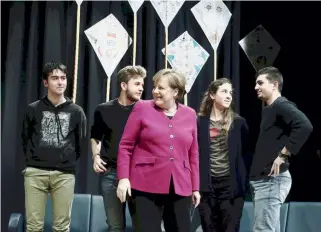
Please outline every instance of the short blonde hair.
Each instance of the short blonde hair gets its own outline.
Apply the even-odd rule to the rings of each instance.
[[[159,71],[154,75],[153,80],[154,84],[156,84],[161,78],[166,77],[168,78],[168,82],[170,87],[173,89],[177,89],[178,91],[178,93],[176,97],[176,100],[181,100],[184,96],[185,92],[185,88],[186,82],[185,78],[183,74],[176,71],[172,69],[163,69]]]
[[[128,81],[132,78],[139,77],[145,78],[147,74],[145,68],[144,68],[141,66],[126,66],[119,71],[117,75],[118,75],[118,79],[119,83],[125,82],[127,85]]]

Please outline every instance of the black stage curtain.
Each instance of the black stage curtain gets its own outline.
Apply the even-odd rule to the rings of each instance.
[[[320,7],[320,3],[303,3],[308,11],[302,11],[302,2],[292,3],[269,2],[236,2],[226,1],[225,3],[233,15],[218,50],[218,78],[224,76],[232,78],[235,90],[235,109],[248,120],[251,132],[251,140],[254,147],[259,128],[261,104],[256,98],[254,90],[254,70],[238,44],[239,40],[261,23],[281,45],[281,51],[275,63],[281,70],[285,77],[284,95],[295,102],[306,113],[316,129],[302,152],[302,156],[293,160],[292,173],[294,180],[291,196],[293,200],[312,201],[321,201],[321,191],[311,187],[321,176],[321,162],[316,152],[320,147],[320,114],[316,111],[320,105],[320,98],[318,92],[320,80],[319,61],[312,56],[320,54],[320,36],[313,32],[318,26],[315,14]],[[2,228],[5,232],[10,212],[24,212],[24,195],[22,171],[24,166],[20,135],[22,116],[28,104],[40,98],[46,93],[41,80],[42,66],[49,61],[63,61],[69,69],[69,84],[66,95],[71,97],[73,82],[77,4],[73,1],[65,2],[16,2],[1,2],[2,33],[1,86],[1,110],[2,162],[1,166],[2,182]],[[93,112],[98,103],[105,102],[107,76],[83,31],[111,13],[119,20],[129,34],[133,39],[133,13],[127,1],[84,1],[81,6],[80,39],[77,96],[77,104],[83,107],[88,119],[88,130],[93,122]],[[145,67],[148,72],[143,99],[151,99],[152,77],[155,72],[164,67],[164,57],[161,52],[165,42],[164,26],[150,3],[146,1],[137,13],[137,56],[136,63]],[[188,104],[197,111],[204,91],[213,79],[214,69],[213,50],[190,10],[199,1],[186,1],[172,22],[169,27],[169,43],[186,31],[203,47],[209,52],[210,56],[195,82],[191,91],[188,95]],[[98,179],[92,168],[92,161],[89,151],[80,158],[76,177],[76,193],[98,194]],[[132,47],[131,45],[111,77],[111,99],[117,97],[119,92],[116,76],[117,71],[132,62]],[[305,186],[311,189],[304,191]]]

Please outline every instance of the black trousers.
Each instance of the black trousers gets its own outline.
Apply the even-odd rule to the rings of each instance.
[[[191,229],[190,212],[189,214],[191,199],[191,197],[187,197],[181,196],[175,194],[174,189],[173,182],[171,181],[170,191],[169,194],[158,194],[150,193],[139,191],[132,189],[132,195],[135,201],[136,207],[136,225],[135,232],[161,232],[161,224],[162,218],[164,221],[164,225],[166,232],[189,232]]]
[[[201,219],[201,224],[203,232],[238,232],[240,228],[240,223],[244,201],[244,197],[230,198],[229,188],[230,184],[229,177],[221,177],[219,178],[212,178],[212,192],[201,192],[201,201],[199,207],[199,211]]]

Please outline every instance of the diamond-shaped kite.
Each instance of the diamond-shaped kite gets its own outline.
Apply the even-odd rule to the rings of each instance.
[[[90,42],[104,69],[108,77],[111,77],[111,75],[131,44],[132,40],[124,28],[114,15],[111,14],[105,18],[94,25],[85,31],[85,33]]]
[[[187,31],[186,31],[168,45],[168,54],[167,58],[172,68],[184,74],[186,80],[186,84],[185,88],[186,92],[189,92],[197,77],[202,68],[206,62],[209,56],[208,52],[203,48],[191,37]],[[162,49],[163,55],[165,49]]]
[[[134,13],[136,13],[144,2],[144,0],[128,0],[129,3]]]
[[[171,0],[152,0],[150,1],[160,18],[165,27],[168,27],[178,12],[182,6],[184,2],[184,0],[175,0],[177,1]]]
[[[211,0],[202,0],[191,9],[192,12],[198,23],[202,29],[209,41],[213,49],[216,51],[227,27],[232,14],[231,14],[229,10],[223,2],[218,0],[215,1]]]
[[[257,71],[262,68],[273,65],[274,62],[279,52],[281,47],[277,42],[263,26],[259,25],[239,42],[240,45],[244,51],[246,55],[256,70]]]
[[[84,0],[75,0],[78,6],[80,6],[83,1]]]

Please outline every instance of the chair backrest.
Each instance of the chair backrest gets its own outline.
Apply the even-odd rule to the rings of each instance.
[[[193,205],[191,208],[191,211],[193,211],[192,222],[192,232],[203,232],[202,228],[201,227],[201,223],[200,219],[199,210],[198,208],[194,209]]]
[[[96,195],[92,195],[91,205],[91,209],[90,228],[90,232],[104,232],[108,231],[108,227],[106,223],[106,216],[104,208],[104,204],[103,201],[102,196]]]
[[[106,232],[108,228],[108,226],[106,222],[106,215],[104,207],[104,204],[102,196],[98,195],[92,195],[91,206],[90,230],[90,232]],[[127,205],[126,210],[126,232],[133,232],[132,222],[130,214]]]
[[[240,226],[240,231],[245,232],[251,232],[253,231],[254,219],[254,211],[253,202],[249,202],[247,200],[244,204]],[[285,232],[286,225],[287,221],[288,207],[288,203],[284,203],[281,208],[280,215],[281,231],[279,232]]]
[[[75,194],[72,206],[71,219],[70,232],[89,232],[90,224],[90,217],[91,199],[91,195],[89,194]],[[52,230],[53,215],[52,214],[52,201],[50,195],[48,195],[48,198],[46,208],[46,212],[44,226],[44,232],[51,232]]]
[[[290,202],[289,205],[289,209],[287,221],[286,232],[317,232],[321,231],[321,202]]]

